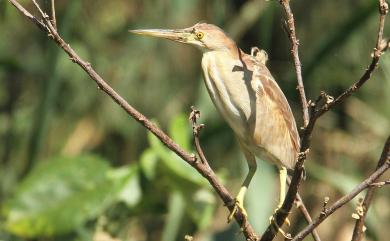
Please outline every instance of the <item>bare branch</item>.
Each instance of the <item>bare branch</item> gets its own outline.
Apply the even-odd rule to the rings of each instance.
[[[56,15],[55,4],[55,0],[51,0],[51,18],[52,24],[55,29],[57,29]]]
[[[41,20],[39,20],[29,12],[21,5],[16,1],[12,0],[8,0],[9,2],[31,21],[36,25],[43,31],[48,33],[49,31],[45,25]]]
[[[200,145],[199,136],[200,131],[204,128],[204,124],[197,124],[198,117],[199,119],[200,117],[200,111],[198,110],[193,106],[191,106],[191,110],[192,110],[190,114],[189,119],[191,121],[192,127],[192,131],[194,139],[194,142],[196,150],[203,164],[209,166],[208,161],[206,158]]]
[[[380,159],[378,163],[383,162],[383,155],[385,160],[383,164],[372,174],[365,180],[354,188],[350,193],[346,195],[341,198],[328,208],[325,207],[318,218],[317,218],[294,237],[292,241],[299,241],[304,239],[308,234],[328,217],[341,207],[350,201],[355,197],[361,192],[367,188],[371,187],[371,184],[375,182],[379,177],[389,169],[390,165],[390,143],[389,138],[385,145],[382,153],[384,153]]]
[[[199,172],[202,176],[206,178],[230,211],[232,211],[234,207],[234,199],[227,189],[220,183],[215,173],[209,166],[199,162],[193,154],[188,153],[184,150],[152,122],[132,106],[107,84],[105,80],[95,71],[90,63],[84,60],[71,48],[69,44],[64,41],[57,31],[50,20],[49,16],[42,10],[35,0],[32,0],[35,6],[41,14],[43,21],[39,20],[26,10],[15,0],[7,0],[13,5],[25,16],[36,24],[40,29],[45,31],[54,42],[67,53],[71,61],[80,66],[98,86],[98,88],[104,92],[109,96],[123,109],[133,118],[156,136],[162,143]],[[259,240],[251,225],[247,221],[239,210],[234,216],[242,231],[247,240],[254,241]]]
[[[294,19],[292,11],[289,4],[290,0],[279,0],[280,4],[282,5],[284,10],[287,17],[286,23],[287,27],[286,27],[288,35],[290,40],[291,46],[291,52],[293,56],[298,85],[297,88],[301,99],[303,118],[304,127],[308,126],[309,120],[308,103],[306,97],[302,76],[301,64],[298,51],[299,41],[297,38],[296,33]]]
[[[298,48],[299,42],[296,36],[295,26],[293,14],[290,5],[290,0],[279,0],[279,2],[282,6],[287,17],[287,21],[286,22],[288,35],[291,43],[291,52],[293,56],[295,69],[297,77],[298,86],[297,88],[299,92],[301,100],[304,126],[301,138],[300,152],[294,171],[289,188],[282,206],[275,214],[275,224],[280,227],[285,221],[292,207],[298,191],[304,172],[304,163],[309,150],[311,134],[314,127],[314,120],[311,124],[309,117],[309,106],[307,101],[302,78],[301,63],[299,57]],[[275,231],[274,224],[270,224],[262,236],[261,241],[269,241],[274,239],[277,233]]]
[[[106,93],[132,117],[152,133],[166,146],[199,172],[204,177],[208,180],[230,211],[232,211],[234,200],[232,196],[224,186],[222,186],[213,170],[210,167],[200,145],[198,137],[199,132],[203,125],[196,124],[197,114],[194,108],[193,130],[195,146],[201,161],[199,162],[195,155],[188,153],[184,150],[167,135],[153,123],[137,110],[126,102],[118,93],[114,91],[98,73],[93,68],[90,63],[82,59],[62,38],[58,33],[56,28],[54,0],[52,0],[52,12],[51,17],[44,13],[35,0],[32,0],[41,15],[42,20],[38,19],[25,9],[15,0],[7,0],[20,12],[47,34],[55,43],[67,53],[71,61],[80,66],[90,77],[98,85],[99,89]],[[298,83],[298,88],[301,98],[304,124],[304,128],[301,137],[301,146],[299,155],[289,189],[284,202],[282,206],[275,215],[275,222],[280,226],[283,224],[291,209],[297,194],[298,189],[304,172],[304,162],[309,151],[311,134],[317,119],[328,110],[339,104],[354,92],[358,90],[371,76],[371,75],[376,68],[382,53],[389,48],[389,40],[383,40],[383,32],[385,16],[388,11],[387,3],[383,0],[379,0],[380,4],[380,19],[377,43],[373,54],[372,61],[367,70],[359,80],[342,94],[334,100],[330,100],[326,94],[321,95],[314,103],[310,103],[310,111],[311,115],[309,117],[309,104],[307,103],[301,73],[301,66],[298,53],[298,42],[295,31],[294,19],[289,4],[290,0],[280,0],[280,2],[286,12],[288,31],[292,47],[292,53],[294,60]],[[385,172],[389,167],[390,160],[386,160],[384,164],[366,180],[360,184],[349,194],[345,196],[335,203],[329,209],[325,207],[320,216],[297,235],[293,240],[301,240],[325,219],[335,211],[349,201],[365,188],[372,187],[377,178]],[[243,233],[247,240],[259,240],[252,228],[239,210],[235,214],[235,219],[242,229]],[[275,236],[272,225],[269,225],[261,240],[272,240]],[[316,110],[316,105],[323,99],[327,100],[325,104],[320,108]]]
[[[372,54],[372,60],[369,66],[365,72],[358,81],[351,86],[335,99],[334,101],[327,103],[315,113],[317,119],[319,117],[332,108],[341,103],[348,97],[359,89],[366,81],[370,79],[372,74],[376,68],[379,62],[380,58],[384,51],[386,51],[389,45],[389,40],[383,40],[383,35],[385,20],[385,18],[388,12],[388,5],[385,0],[379,0],[379,14],[380,12],[379,26],[377,36],[376,46],[375,47]]]
[[[57,29],[56,15],[55,0],[45,0],[44,3],[45,8],[44,8],[49,14],[50,20],[54,28]]]
[[[386,185],[389,185],[390,183],[390,179],[387,180],[375,183],[373,183],[372,182],[371,187],[375,187],[378,188],[382,187]]]
[[[362,240],[363,235],[364,231],[363,229],[366,216],[372,200],[376,187],[389,183],[389,180],[386,181],[377,183],[372,183],[369,188],[363,201],[361,206],[363,211],[359,217],[356,221],[352,237],[352,241],[358,241]],[[385,162],[390,160],[390,135],[387,140],[380,159],[376,168],[376,170],[382,166]]]
[[[384,7],[385,1],[383,0],[379,0],[380,5],[380,17],[377,41],[371,64],[360,80],[335,99],[334,101],[331,96],[322,93],[318,99],[314,102],[307,103],[303,101],[304,99],[301,93],[301,99],[303,106],[303,112],[305,113],[305,108],[309,106],[311,115],[307,123],[304,127],[301,137],[301,144],[300,153],[294,171],[291,183],[284,202],[281,208],[277,211],[275,221],[278,226],[281,226],[291,210],[292,204],[296,196],[304,171],[303,165],[306,159],[306,156],[309,150],[311,139],[311,135],[317,119],[331,108],[339,104],[362,86],[370,78],[378,63],[383,50],[388,46],[382,42],[385,15],[387,14],[388,10],[387,3]],[[293,15],[289,4],[291,0],[280,0],[280,3],[284,9],[288,18],[287,21],[289,36],[292,46],[292,53],[294,57],[294,61],[299,84],[301,73],[299,58],[297,50],[298,44],[295,33],[295,28]],[[264,233],[261,240],[266,241],[273,240],[276,235],[274,231],[273,225],[269,225],[267,229]],[[322,99],[326,100],[324,106],[317,110],[316,108],[318,104]],[[385,46],[382,49],[381,46]]]

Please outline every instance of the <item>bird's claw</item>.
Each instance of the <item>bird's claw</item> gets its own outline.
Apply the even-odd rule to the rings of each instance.
[[[242,201],[241,201],[236,198],[234,201],[234,205],[233,209],[230,213],[227,219],[227,221],[229,224],[232,220],[234,216],[237,212],[238,210],[242,213],[244,220],[243,224],[244,223],[246,222],[248,216],[243,204]]]
[[[285,232],[278,224],[275,219],[275,215],[280,208],[279,206],[278,208],[276,208],[272,216],[270,216],[269,221],[270,225],[273,225],[273,227],[276,227],[276,232],[280,232],[286,239],[291,239],[291,235],[290,234]],[[288,217],[284,220],[284,224],[290,226],[290,222],[288,218]]]
[[[273,215],[269,218],[270,223],[273,222],[276,224],[275,217],[276,213],[281,209],[281,205],[280,207],[277,207],[274,211]],[[287,224],[285,225],[290,226],[290,222],[287,216],[285,220],[284,219],[284,224]],[[283,211],[282,209],[281,211]]]

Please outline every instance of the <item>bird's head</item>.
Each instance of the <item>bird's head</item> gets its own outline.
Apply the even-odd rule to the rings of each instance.
[[[129,30],[129,32],[137,34],[155,37],[168,39],[173,41],[191,45],[199,47],[202,51],[221,50],[225,49],[229,49],[235,45],[234,41],[227,36],[222,29],[214,25],[205,23],[198,23],[193,26],[188,28],[180,29],[147,29]]]

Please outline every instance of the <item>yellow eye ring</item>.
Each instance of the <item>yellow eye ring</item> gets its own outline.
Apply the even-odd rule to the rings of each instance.
[[[197,31],[196,36],[199,40],[203,38],[204,37],[204,33],[202,32],[198,32]]]

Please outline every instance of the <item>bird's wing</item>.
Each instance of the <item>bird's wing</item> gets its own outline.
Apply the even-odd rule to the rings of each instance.
[[[252,85],[257,93],[259,100],[266,96],[273,104],[265,109],[270,112],[277,111],[282,122],[284,122],[286,128],[289,135],[292,147],[294,153],[290,160],[280,160],[290,162],[290,167],[293,167],[293,163],[295,163],[296,156],[299,151],[300,146],[299,141],[299,137],[297,129],[295,120],[290,107],[286,98],[282,91],[278,85],[265,65],[265,61],[259,61],[254,57],[248,55],[245,57],[253,59],[247,62],[252,62],[253,66],[251,66],[253,70],[253,81],[258,84]]]

